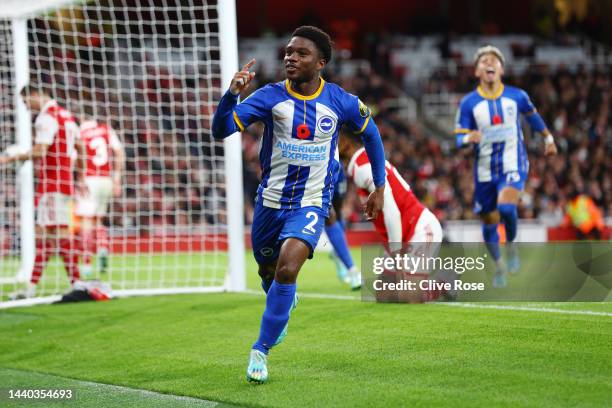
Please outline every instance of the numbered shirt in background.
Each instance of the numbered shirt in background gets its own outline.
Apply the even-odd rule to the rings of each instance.
[[[86,168],[86,176],[94,176],[107,177],[111,175],[111,167],[110,158],[113,150],[121,148],[121,144],[115,131],[106,125],[90,120],[82,123],[80,129],[80,136],[82,141],[86,148],[87,155]]]

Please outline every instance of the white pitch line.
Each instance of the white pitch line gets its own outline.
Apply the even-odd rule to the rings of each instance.
[[[582,315],[603,316],[612,317],[612,313],[584,310],[573,310],[549,308],[542,308],[523,306],[500,305],[480,304],[455,302],[457,303],[449,302],[441,302],[435,304],[450,306],[469,308],[489,309],[502,310],[520,311],[537,312],[552,313],[574,315]]]
[[[17,307],[26,307],[40,305],[50,304],[60,300],[62,296],[58,295],[54,295],[56,296],[51,296],[31,298],[26,299],[3,301],[5,302],[0,301],[0,309],[7,309]]]
[[[74,380],[79,384],[91,386],[95,388],[99,388],[107,391],[108,389],[120,392],[134,392],[139,394],[144,397],[150,397],[163,400],[178,401],[184,402],[190,406],[198,407],[211,408],[218,406],[219,402],[171,394],[165,394],[152,391],[116,385],[79,380]]]
[[[584,315],[612,317],[612,313],[608,312],[603,312],[584,310],[573,310],[549,308],[543,308],[523,306],[466,303],[456,302],[431,302],[430,304],[469,308],[519,311],[551,313],[573,315]],[[298,295],[303,298],[313,298],[337,300],[345,300],[358,301],[362,299],[358,296],[330,294],[313,293],[303,292]],[[0,303],[0,309],[17,306],[29,306],[39,304],[51,303],[51,300],[56,300],[54,297],[40,299],[30,304],[16,304],[9,302]],[[265,295],[264,291],[247,289],[247,290],[233,293],[247,294],[261,296]]]
[[[205,408],[213,408],[219,405],[226,406],[233,406],[224,403],[191,397],[171,394],[160,393],[153,391],[117,385],[112,384],[100,383],[91,381],[74,379],[73,378],[39,372],[0,367],[5,370],[31,374],[44,378],[53,377],[69,381],[74,383],[67,387],[72,389],[74,384],[92,388],[96,390],[100,390],[104,393],[110,390],[120,394],[125,394],[129,393],[136,394],[142,397],[150,397],[160,400],[183,403],[187,406],[196,408],[200,407]],[[87,394],[87,390],[82,390],[76,389],[74,393]]]
[[[573,310],[550,308],[543,308],[524,306],[501,305],[487,304],[480,304],[456,302],[432,302],[427,304],[459,307],[481,309],[505,310],[516,311],[537,312],[563,314],[574,315],[582,315],[601,316],[612,317],[612,313],[608,312],[603,312],[584,310]],[[337,300],[360,300],[360,297],[345,295],[325,294],[304,292],[306,293],[299,293],[300,298],[315,298]],[[248,290],[243,293],[262,296],[265,294],[262,291]]]

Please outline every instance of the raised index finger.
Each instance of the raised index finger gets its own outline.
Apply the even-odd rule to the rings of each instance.
[[[248,63],[246,63],[242,69],[242,71],[247,71],[253,66],[256,61],[255,59],[251,59]]]

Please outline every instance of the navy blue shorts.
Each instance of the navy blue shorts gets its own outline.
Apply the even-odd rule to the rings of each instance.
[[[522,172],[509,172],[502,175],[502,177],[486,182],[476,182],[474,196],[474,213],[479,214],[481,213],[486,214],[495,211],[497,208],[497,199],[500,191],[507,186],[512,187],[520,191],[524,189],[525,183],[527,178],[527,174]]]
[[[324,227],[325,220],[327,216],[322,208],[312,206],[295,209],[276,209],[263,206],[259,201],[255,206],[251,237],[254,256],[258,264],[267,264],[275,262],[278,258],[283,241],[288,238],[297,238],[306,243],[310,249],[309,258],[312,258],[314,251]]]

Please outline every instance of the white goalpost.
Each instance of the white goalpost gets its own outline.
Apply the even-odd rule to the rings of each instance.
[[[28,149],[31,144],[31,119],[30,114],[23,103],[16,96],[21,88],[27,84],[27,76],[29,64],[27,53],[27,23],[24,18],[16,17],[11,20],[2,22],[2,31],[0,44],[3,61],[13,57],[13,67],[3,63],[1,67],[2,99],[2,135],[15,134],[14,142],[21,149]],[[0,283],[25,282],[28,278],[33,264],[34,254],[34,220],[33,197],[33,167],[31,162],[26,162],[17,169],[1,169],[3,184],[2,192],[4,197],[2,210],[2,225],[19,225],[20,249],[19,255],[21,259],[15,276],[0,276]],[[6,242],[8,229],[2,228],[2,241]],[[13,245],[10,250],[13,259],[17,254],[16,249]],[[15,262],[8,262],[7,267],[16,268]],[[13,237],[17,236],[17,231],[13,230]],[[17,189],[18,180],[23,182]]]
[[[23,151],[32,147],[32,116],[18,95],[22,87],[32,81],[46,88],[59,105],[69,110],[79,122],[93,118],[115,130],[124,147],[126,155],[120,194],[111,199],[107,215],[101,218],[99,237],[108,235],[109,262],[107,267],[96,267],[84,278],[109,283],[117,296],[238,291],[246,290],[241,137],[235,135],[222,141],[213,139],[210,129],[214,108],[238,67],[235,1],[229,0],[6,0],[0,6],[0,153],[16,145]],[[0,308],[49,301],[70,290],[69,282],[60,256],[52,256],[42,274],[33,298],[17,301],[10,300],[10,294],[24,288],[30,280],[35,257],[35,205],[38,164],[28,161],[17,164],[0,165]],[[73,215],[70,228],[75,238],[81,233],[82,220]],[[83,256],[83,246],[73,249]]]

